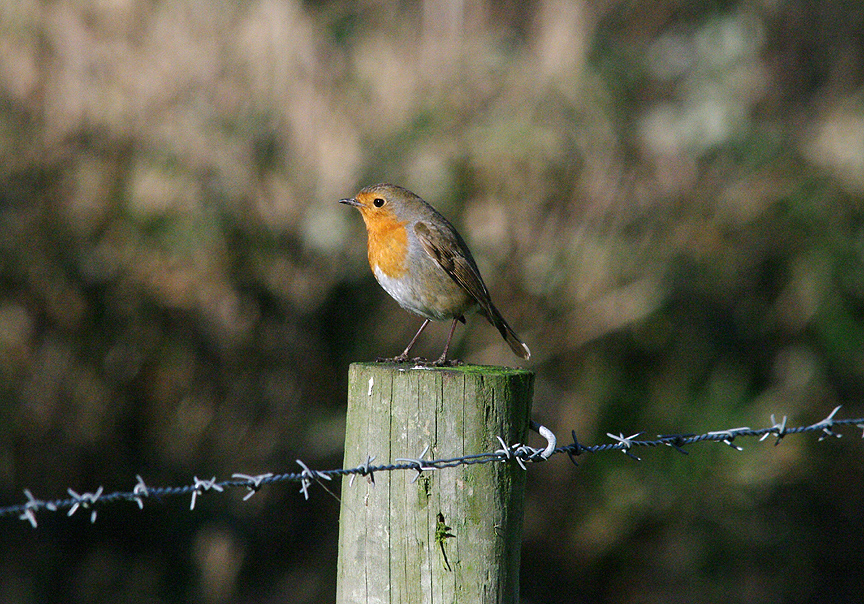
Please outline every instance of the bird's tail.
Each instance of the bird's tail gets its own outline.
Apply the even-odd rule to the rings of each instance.
[[[525,360],[529,359],[531,355],[530,349],[519,337],[502,316],[495,306],[490,303],[488,309],[484,309],[484,313],[491,324],[497,328],[514,353],[518,356]]]

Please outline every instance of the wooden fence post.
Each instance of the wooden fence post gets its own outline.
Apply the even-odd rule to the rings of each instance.
[[[358,475],[351,486],[347,477],[342,484],[337,589],[337,604],[422,604],[426,603],[517,604],[519,597],[519,569],[525,472],[513,461],[460,466],[421,473],[406,471],[375,473],[373,482]],[[372,465],[394,464],[398,458],[418,458],[428,445],[425,459],[446,459],[487,452],[500,448],[496,435],[509,444],[526,441],[533,388],[533,373],[527,370],[480,366],[449,368],[413,368],[406,365],[355,363],[350,367],[344,468],[362,466],[370,455],[375,457]]]

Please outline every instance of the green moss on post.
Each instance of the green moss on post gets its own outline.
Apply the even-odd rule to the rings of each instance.
[[[362,477],[343,480],[337,588],[337,604],[406,603],[518,603],[518,581],[525,474],[516,463],[487,463],[423,472],[419,479],[414,471],[380,472],[374,476],[374,484]],[[374,465],[394,464],[398,458],[418,458],[428,445],[427,459],[447,459],[488,452],[500,447],[496,436],[500,436],[509,444],[526,441],[533,387],[532,371],[496,367],[414,368],[404,365],[363,363],[350,367],[344,467],[359,467],[374,455]]]

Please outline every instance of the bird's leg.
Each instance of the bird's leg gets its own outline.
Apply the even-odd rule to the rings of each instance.
[[[404,362],[408,360],[408,354],[411,349],[422,332],[429,323],[431,319],[425,319],[423,323],[404,351],[398,356],[393,359],[393,361],[398,362]]]
[[[437,366],[441,366],[447,364],[446,358],[452,338],[454,334],[457,323],[460,319],[460,316],[453,319],[451,327],[445,346],[444,350],[440,358],[436,360],[433,364]]]

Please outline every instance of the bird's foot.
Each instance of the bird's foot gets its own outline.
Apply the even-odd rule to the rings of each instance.
[[[455,367],[464,365],[464,361],[457,359],[450,359],[440,358],[428,364],[431,366],[440,367]]]
[[[376,360],[377,363],[395,363],[399,364],[404,363],[419,363],[428,362],[427,360],[420,357],[410,358],[407,355],[403,354],[395,357],[377,357]]]
[[[463,361],[456,359],[444,359],[440,358],[434,361],[421,357],[416,357],[410,358],[404,355],[400,355],[395,357],[380,357],[376,358],[376,363],[397,363],[395,364],[409,363],[414,366],[429,367],[455,367],[464,365]]]

